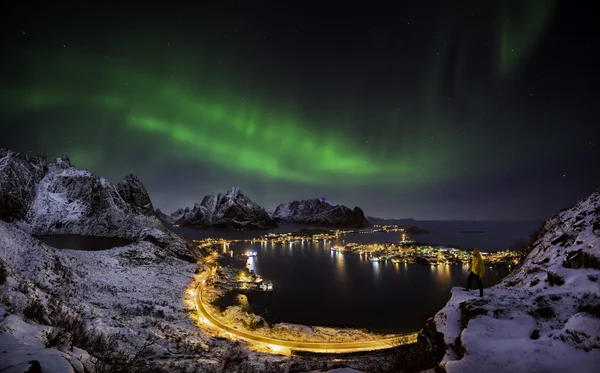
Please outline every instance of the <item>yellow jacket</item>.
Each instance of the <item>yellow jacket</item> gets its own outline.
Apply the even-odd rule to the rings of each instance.
[[[471,267],[471,271],[477,275],[481,277],[483,277],[485,270],[484,264],[481,255],[474,255],[472,259]]]

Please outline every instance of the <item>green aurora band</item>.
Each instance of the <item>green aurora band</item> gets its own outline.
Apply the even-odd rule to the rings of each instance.
[[[500,76],[507,76],[513,73],[517,68],[525,63],[529,56],[533,53],[534,49],[542,39],[551,23],[557,4],[556,0],[526,0],[522,1],[505,1],[501,3],[501,12],[503,19],[499,34],[498,63],[498,72]]]
[[[165,158],[179,157],[253,175],[257,178],[320,185],[364,185],[384,182],[391,186],[406,186],[438,179],[443,175],[445,165],[459,154],[457,150],[447,146],[453,140],[448,132],[444,138],[444,146],[437,142],[423,143],[412,138],[421,139],[419,131],[389,138],[384,132],[376,135],[384,140],[379,145],[382,151],[372,152],[373,147],[361,147],[359,142],[339,129],[345,127],[333,124],[305,123],[291,115],[277,113],[255,100],[239,98],[230,93],[224,94],[199,91],[189,84],[183,84],[167,77],[106,63],[99,64],[70,53],[53,65],[49,63],[43,68],[37,68],[33,85],[24,90],[10,92],[7,101],[12,109],[43,113],[53,110],[78,110],[88,113],[83,116],[93,118],[103,112],[118,120],[114,123],[108,120],[101,121],[95,131],[116,134],[133,131],[127,144],[147,149],[149,138],[154,152]],[[68,152],[77,164],[91,169],[101,156],[91,148],[75,147]],[[424,123],[421,132],[431,132],[431,124]],[[96,120],[82,126],[92,127]]]
[[[77,166],[93,169],[114,161],[110,153],[143,157],[147,168],[157,167],[158,162],[179,158],[200,165],[262,180],[337,187],[364,185],[410,188],[463,177],[464,162],[472,154],[484,151],[485,141],[466,145],[464,134],[454,129],[464,126],[442,109],[447,101],[443,91],[445,65],[457,64],[453,89],[472,111],[496,112],[490,122],[502,117],[502,108],[495,108],[493,102],[482,108],[476,88],[463,81],[465,57],[477,35],[453,33],[458,25],[440,21],[440,30],[435,35],[447,34],[447,40],[431,46],[433,56],[447,41],[458,43],[460,50],[454,62],[449,55],[437,58],[407,73],[421,77],[413,88],[414,95],[399,102],[362,104],[360,99],[338,103],[333,95],[326,110],[311,116],[304,112],[311,107],[297,107],[292,89],[285,98],[265,88],[285,86],[285,82],[260,82],[260,75],[253,73],[252,67],[235,68],[231,61],[218,65],[219,56],[211,53],[163,53],[143,43],[124,42],[111,48],[116,58],[69,48],[32,52],[16,65],[24,72],[22,85],[0,88],[2,111],[35,116],[36,134],[41,148],[58,153],[68,152]],[[498,78],[509,77],[525,64],[551,23],[556,7],[555,0],[532,0],[524,2],[502,1],[498,9],[501,20],[495,52]],[[516,161],[492,151],[486,159],[479,160],[480,172],[491,173],[512,167]],[[497,143],[510,144],[510,134],[499,132],[493,135]],[[261,83],[258,90],[249,88],[244,73]],[[65,136],[69,137],[71,145],[65,150]]]

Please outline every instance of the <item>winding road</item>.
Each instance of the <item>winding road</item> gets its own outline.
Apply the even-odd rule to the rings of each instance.
[[[346,342],[299,342],[276,339],[262,336],[243,331],[223,323],[211,315],[204,305],[202,295],[202,289],[205,281],[201,281],[196,288],[195,295],[195,303],[198,315],[205,319],[201,321],[207,322],[222,331],[251,343],[267,347],[276,352],[307,351],[321,353],[342,353],[368,351],[390,348],[401,345],[416,343],[418,333],[405,334],[374,340]]]

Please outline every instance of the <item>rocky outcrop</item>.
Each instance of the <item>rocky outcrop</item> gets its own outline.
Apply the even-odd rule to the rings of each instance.
[[[150,216],[154,214],[153,206],[149,196],[145,188],[136,175],[130,174],[116,185],[116,189],[123,200],[135,213]]]
[[[154,215],[151,200],[143,185],[135,175],[129,175],[115,186],[105,179],[97,176],[86,170],[79,170],[72,165],[68,157],[64,156],[48,163],[44,157],[24,155],[2,149],[0,153],[0,202],[3,220],[12,221],[22,229],[32,234],[76,234],[127,238],[134,241],[146,240],[159,243],[161,248],[187,260],[193,260],[200,255],[199,251],[166,229]]]
[[[163,212],[159,209],[156,209],[154,213],[157,218],[164,224],[169,224],[169,225],[173,224],[173,219],[168,215]]]
[[[46,158],[42,156],[34,156],[21,154],[4,148],[0,149],[0,219],[7,221],[18,220],[24,218],[35,195],[36,186],[45,175],[48,169]]]
[[[404,228],[404,231],[409,234],[416,234],[414,235],[421,234],[430,234],[430,232],[421,228],[414,226],[409,226],[411,227]]]
[[[599,282],[600,238],[594,234],[594,226],[600,211],[600,190],[570,207],[546,222],[522,265],[517,268],[498,285],[484,290],[484,298],[476,297],[477,292],[469,293],[460,288],[453,288],[450,301],[429,322],[428,333],[422,333],[430,347],[429,351],[439,356],[439,351],[444,350],[440,365],[449,372],[557,371],[593,372],[600,363],[600,288]]]
[[[397,225],[406,227],[407,226],[412,226],[416,224],[416,220],[412,218],[398,219],[388,219],[369,216],[367,216],[367,220],[368,219],[370,223],[380,225]]]
[[[295,201],[289,203],[281,204],[277,207],[272,216],[277,222],[343,227],[359,227],[370,226],[371,224],[366,218],[362,210],[358,207],[351,209],[345,206],[334,204],[322,198],[309,200]]]
[[[234,187],[224,194],[220,193],[216,196],[212,195],[208,195],[204,197],[201,203],[197,203],[191,208],[180,209],[174,212],[170,217],[174,224],[181,226],[189,226],[203,228],[246,229],[262,229],[275,227],[278,225],[271,218],[263,208],[245,196],[239,188]]]

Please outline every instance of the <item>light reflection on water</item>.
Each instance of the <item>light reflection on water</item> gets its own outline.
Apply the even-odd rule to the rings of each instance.
[[[369,256],[337,253],[331,249],[333,242],[308,241],[291,244],[257,243],[232,243],[230,249],[238,253],[255,250],[258,256],[247,259],[249,268],[269,282],[274,282],[274,293],[247,293],[251,310],[258,315],[267,311],[264,317],[270,322],[284,321],[303,324],[333,326],[352,326],[386,332],[406,332],[420,329],[428,318],[434,315],[447,301],[451,286],[465,285],[467,274],[467,266],[441,264],[436,267],[427,265],[371,261]],[[488,270],[489,275],[484,279],[486,287],[500,279],[504,275],[496,270]]]
[[[336,260],[335,260],[337,276],[338,280],[344,281],[346,273],[345,272],[344,259],[345,259],[343,254],[332,251],[334,250],[329,250],[333,253],[335,253],[335,256]]]
[[[382,264],[378,261],[372,261],[372,271],[374,280],[378,283],[381,278],[381,268]]]
[[[257,267],[257,260],[258,260],[256,256],[250,256],[247,261],[247,263],[249,271],[253,271],[257,274],[258,274]]]

